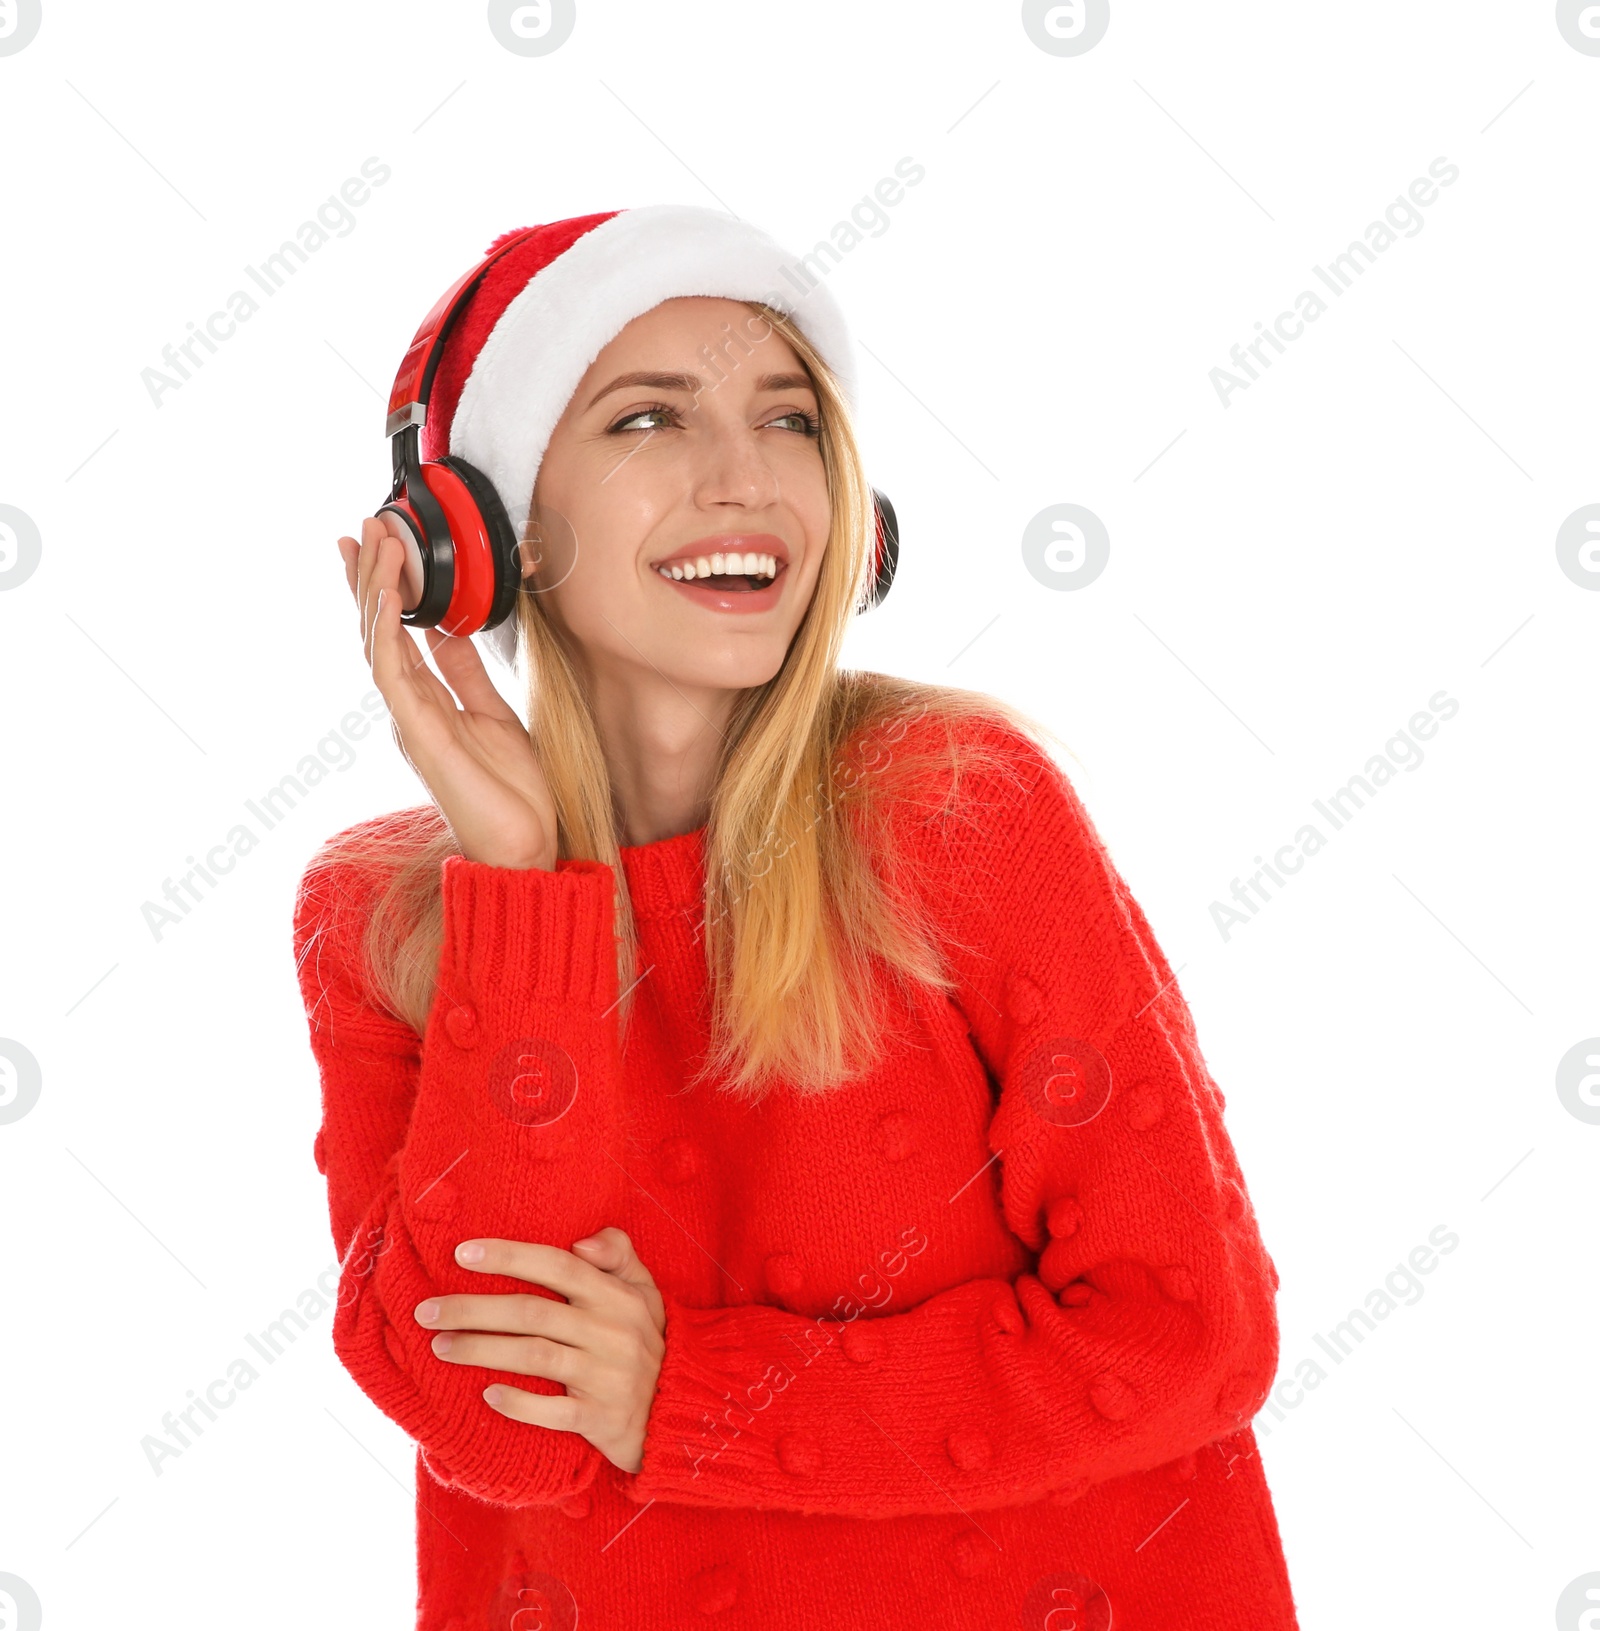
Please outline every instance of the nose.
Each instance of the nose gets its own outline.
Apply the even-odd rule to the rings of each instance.
[[[761,433],[742,421],[711,425],[701,441],[701,463],[696,475],[694,498],[699,507],[732,505],[760,511],[776,502],[781,494],[777,474],[759,440]]]

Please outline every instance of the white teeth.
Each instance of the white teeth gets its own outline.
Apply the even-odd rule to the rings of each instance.
[[[662,574],[679,581],[688,581],[717,574],[762,576],[775,579],[778,571],[777,556],[769,554],[730,552],[726,554],[720,553],[660,566],[656,569]]]

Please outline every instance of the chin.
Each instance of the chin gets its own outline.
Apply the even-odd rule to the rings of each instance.
[[[704,642],[692,654],[681,651],[663,654],[656,659],[659,670],[678,686],[714,689],[745,689],[768,684],[781,669],[787,649],[764,641],[758,645],[725,639],[714,643]]]

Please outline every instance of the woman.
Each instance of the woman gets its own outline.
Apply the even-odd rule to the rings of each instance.
[[[1276,1369],[1275,1282],[1183,996],[1082,805],[1022,714],[980,694],[838,669],[839,644],[869,571],[873,503],[852,431],[849,341],[825,288],[785,301],[782,252],[755,229],[708,211],[655,208],[553,224],[497,262],[444,348],[425,436],[484,472],[525,528],[514,636],[527,660],[527,723],[500,698],[471,639],[427,630],[437,678],[400,621],[417,588],[400,538],[375,516],[339,544],[374,678],[432,803],[340,833],[306,870],[294,938],[324,1100],[317,1149],[343,1269],[334,1346],[359,1385],[418,1442],[419,1627],[803,1627],[1282,1628],[1296,1623],[1270,1498],[1249,1426]]]

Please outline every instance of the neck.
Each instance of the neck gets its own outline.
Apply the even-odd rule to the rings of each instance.
[[[629,675],[625,683],[596,674],[591,681],[591,702],[610,777],[623,817],[623,844],[645,845],[699,828],[708,820],[711,794],[724,740],[740,691],[733,689],[688,686],[672,682],[652,670]]]

